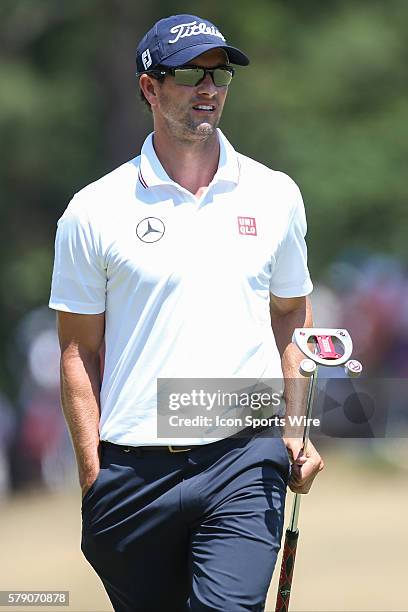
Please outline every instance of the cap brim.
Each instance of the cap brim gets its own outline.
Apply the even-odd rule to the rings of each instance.
[[[171,67],[174,67],[183,65],[209,50],[217,48],[221,48],[227,53],[230,63],[245,66],[249,64],[250,62],[249,58],[241,51],[237,48],[226,45],[218,44],[199,44],[179,51],[164,59],[160,63],[160,65]]]

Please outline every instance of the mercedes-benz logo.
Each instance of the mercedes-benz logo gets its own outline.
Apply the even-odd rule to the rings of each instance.
[[[165,232],[165,227],[163,222],[161,219],[154,217],[147,217],[139,222],[136,228],[136,233],[138,238],[144,242],[149,243],[157,242],[161,239]]]

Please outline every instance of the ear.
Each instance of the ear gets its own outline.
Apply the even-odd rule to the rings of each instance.
[[[160,81],[151,77],[146,74],[142,74],[139,79],[139,85],[145,97],[149,103],[152,107],[157,105],[157,92],[160,85]]]

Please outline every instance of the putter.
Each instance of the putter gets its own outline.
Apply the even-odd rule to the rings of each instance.
[[[353,350],[352,340],[346,329],[307,328],[296,328],[292,340],[306,357],[300,364],[299,371],[305,377],[309,378],[306,413],[306,424],[303,434],[303,450],[306,450],[310,432],[310,422],[312,411],[319,365],[332,367],[343,366],[347,377],[358,377],[362,371],[362,366],[360,362],[350,358]],[[301,497],[300,493],[294,496],[289,526],[286,531],[275,612],[288,612],[299,532],[298,525]],[[314,345],[314,353],[308,346],[312,341]]]

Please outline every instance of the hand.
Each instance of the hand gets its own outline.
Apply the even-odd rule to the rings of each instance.
[[[83,499],[90,488],[96,480],[99,474],[100,469],[99,467],[96,471],[92,472],[81,478],[80,479],[80,483],[82,491],[82,499]]]
[[[295,493],[305,494],[308,493],[314,480],[317,475],[324,467],[324,463],[322,459],[312,443],[308,440],[306,453],[303,452],[303,441],[299,438],[282,438],[285,444],[292,462],[292,470],[289,482],[289,488]]]

